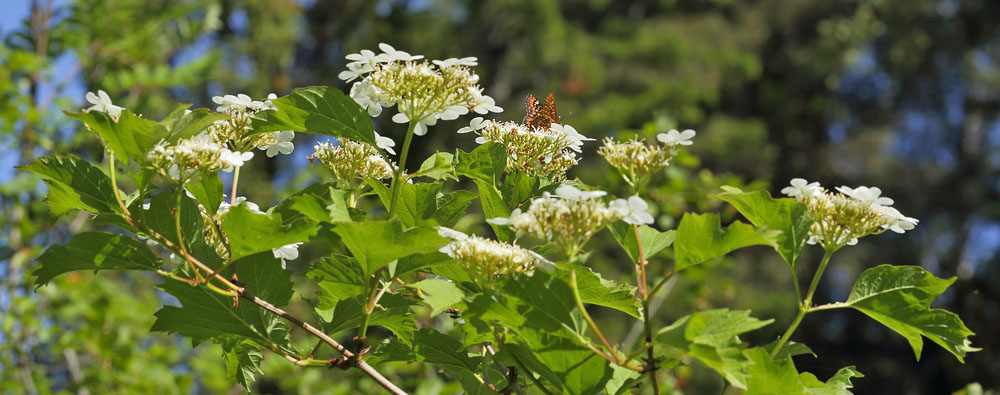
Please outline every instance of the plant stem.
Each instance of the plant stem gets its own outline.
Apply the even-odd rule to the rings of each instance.
[[[508,376],[508,384],[512,391],[520,395],[525,395],[524,391],[517,382],[516,378],[510,381]],[[491,358],[495,366],[502,372],[506,372],[507,368],[501,363],[494,358]],[[491,356],[495,356],[496,353],[492,346],[488,343],[484,343],[484,348]]]
[[[397,205],[400,183],[403,182],[402,175],[406,173],[404,169],[414,131],[417,121],[410,121],[402,149],[400,159],[393,179],[389,213],[389,219],[394,219]]]
[[[609,352],[613,358],[613,361],[620,366],[622,362],[617,353],[611,346],[604,335],[599,329],[596,324],[587,312],[579,293],[579,289],[576,281],[575,268],[569,272],[569,278],[575,301],[582,314],[589,325]]]
[[[657,369],[655,356],[652,344],[652,331],[650,305],[650,294],[647,289],[647,285],[646,268],[647,262],[645,258],[638,225],[633,225],[633,229],[635,234],[637,245],[637,265],[639,268],[637,275],[637,280],[642,308],[642,316],[645,334],[645,347],[647,350],[647,357],[645,370],[649,375],[654,394],[660,394],[660,389],[656,373]]]
[[[239,177],[241,166],[236,166],[234,172],[233,180],[232,185],[230,205],[235,205],[236,203],[237,192],[237,188]]]
[[[371,290],[367,299],[366,304],[362,311],[362,322],[359,327],[358,338],[363,340],[366,336],[369,320],[379,297],[380,297],[382,293],[378,293],[378,286],[382,271],[381,269],[374,274],[374,278],[371,286]],[[386,287],[388,287],[387,283]]]
[[[116,178],[115,157],[114,153],[109,153],[109,172],[110,178],[113,188],[115,198],[116,202],[123,211],[124,216],[129,216],[129,211],[121,197],[120,192],[117,186]]]
[[[648,299],[642,299],[643,311],[643,315],[644,327],[646,335],[645,342],[645,346],[647,349],[647,367],[645,370],[648,372],[651,379],[651,383],[655,395],[660,393],[660,389],[656,373],[657,369],[652,340],[652,328],[650,320],[649,301]]]
[[[234,294],[249,301],[299,327],[328,344],[343,355],[346,359],[351,360],[354,366],[361,370],[389,392],[399,395],[405,395],[405,392],[383,376],[374,368],[338,342],[319,329],[293,316],[281,309],[253,295],[243,287],[233,283],[223,276],[217,274],[215,278]],[[160,240],[166,247],[171,248],[180,252],[174,244],[153,230],[148,228],[143,230]],[[182,256],[190,263],[203,269],[207,272],[212,271],[205,264],[185,252]]]
[[[782,347],[788,340],[792,334],[797,328],[806,314],[811,311],[811,301],[817,287],[824,271],[832,255],[835,250],[827,250],[821,262],[814,275],[806,295],[804,299],[799,302],[799,311],[796,316],[783,335],[779,339],[774,348],[770,353],[770,357],[774,358]]]
[[[646,268],[647,261],[645,260],[642,243],[639,231],[638,225],[633,225],[633,228],[637,243],[637,250],[638,254],[637,259],[638,272],[637,285],[641,298],[644,300],[648,299],[649,294],[646,287],[647,283],[646,272],[645,268]]]

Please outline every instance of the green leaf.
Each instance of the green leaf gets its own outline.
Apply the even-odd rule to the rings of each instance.
[[[165,126],[170,130],[164,140],[172,143],[196,135],[205,130],[216,121],[229,118],[226,115],[218,113],[211,112],[207,109],[197,109],[182,115]]]
[[[716,309],[699,312],[683,317],[658,332],[656,338],[657,342],[677,349],[693,357],[719,373],[734,387],[746,389],[748,376],[745,370],[752,362],[742,354],[743,345],[738,336],[743,333],[751,331],[767,325],[774,320],[760,320],[749,316],[750,310],[731,311],[727,309]]]
[[[795,268],[809,238],[808,232],[813,222],[806,210],[805,206],[790,198],[773,199],[767,191],[760,191],[745,193],[736,188],[725,187],[728,192],[714,196],[730,203],[755,226],[763,226],[783,232],[775,238],[777,242],[774,248],[791,267]]]
[[[865,271],[858,279],[852,289],[847,302],[833,304],[838,307],[853,307],[905,337],[913,349],[917,360],[920,359],[923,344],[922,335],[945,348],[963,363],[966,353],[980,350],[972,346],[968,337],[975,334],[964,325],[956,314],[940,309],[930,309],[931,302],[954,282],[956,278],[944,279],[937,278],[920,267],[914,266],[903,266],[881,265]]]
[[[436,181],[449,180],[459,181],[455,173],[454,160],[454,155],[447,152],[437,152],[425,160],[421,165],[419,169],[412,177],[422,176],[431,178]]]
[[[368,221],[364,222],[339,223],[334,230],[361,265],[366,277],[394,260],[415,254],[432,252],[447,244],[448,240],[440,236],[435,229],[428,227],[415,227],[404,231],[399,221]]]
[[[66,245],[53,245],[38,257],[39,267],[33,272],[37,286],[45,285],[55,277],[64,273],[81,270],[143,270],[154,271],[161,267],[162,263],[145,243],[132,237],[101,232],[85,232],[75,235]]]
[[[506,203],[508,208],[512,209],[521,203],[526,201],[534,195],[538,190],[541,182],[539,178],[521,175],[519,178],[515,172],[506,176],[500,188],[501,195]],[[516,180],[517,185],[514,184]]]
[[[210,215],[214,215],[217,211],[224,198],[224,188],[221,180],[216,172],[211,174],[203,174],[198,182],[189,182],[185,187],[207,211]]]
[[[246,341],[240,341],[223,347],[227,370],[227,375],[241,384],[248,393],[251,392],[251,385],[255,380],[255,375],[263,374],[259,365],[263,359],[263,355],[259,346],[252,342]]]
[[[477,369],[476,365],[470,360],[461,343],[453,338],[436,330],[428,328],[416,332],[413,341],[413,350],[418,361],[456,368],[469,371],[475,373]]]
[[[114,197],[114,189],[108,176],[99,168],[85,161],[74,155],[65,155],[57,154],[52,156],[42,157],[27,165],[15,168],[32,172],[44,177],[49,190],[46,200],[49,204],[54,215],[58,216],[72,210],[80,210],[97,213],[121,213],[120,208]]]
[[[370,352],[365,355],[365,361],[371,365],[376,366],[382,363],[395,361],[410,362],[415,360],[415,356],[413,350],[409,345],[404,343],[393,337],[382,340],[374,344]]]
[[[674,242],[676,232],[672,230],[661,232],[649,226],[643,225],[639,227],[639,235],[642,242],[644,258],[647,259],[655,255],[670,245]],[[608,228],[618,243],[625,251],[633,262],[637,262],[638,252],[638,247],[633,226],[622,221],[618,221],[611,224]]]
[[[825,383],[821,382],[813,375],[809,373],[798,373],[791,359],[786,359],[779,361],[772,361],[767,352],[761,348],[751,348],[743,353],[752,361],[752,365],[748,366],[747,371],[750,376],[749,388],[743,393],[747,395],[768,394],[814,394],[818,395],[851,394],[848,390],[854,386],[849,382],[852,377],[864,377],[852,367],[843,368]]]
[[[455,170],[458,175],[465,176],[480,181],[484,182],[494,187],[500,185],[499,181],[506,167],[507,152],[504,146],[491,142],[479,146],[470,153],[466,153],[458,149],[455,158]]]
[[[575,268],[577,285],[581,299],[585,303],[609,307],[626,313],[636,318],[640,318],[639,309],[640,303],[634,295],[635,287],[625,284],[621,284],[602,278],[600,274],[593,272],[588,267],[579,266]],[[569,284],[569,271],[562,268],[556,268],[556,275]]]
[[[321,222],[335,222],[352,221],[351,210],[346,203],[350,192],[337,189],[330,183],[324,184],[313,184],[293,194],[277,206],[274,211],[281,214],[283,224],[287,225],[301,220],[305,220],[316,223]]]
[[[230,207],[221,227],[228,237],[231,255],[233,260],[260,252],[267,251],[289,244],[308,241],[311,236],[316,234],[318,228],[313,224],[298,221],[290,226],[283,225],[281,215],[277,213],[267,214],[257,213],[250,210],[245,203]]]
[[[642,374],[633,370],[614,364],[609,365],[613,371],[612,377],[605,385],[604,392],[611,395],[619,395],[629,393],[629,389],[639,385]]]
[[[462,216],[477,194],[467,191],[441,192],[442,183],[404,183],[400,184],[397,211],[400,222],[407,227],[423,225],[452,227]],[[369,179],[367,181],[379,197],[384,206],[388,207],[391,202],[391,193],[379,180]]]
[[[144,162],[147,154],[158,141],[167,136],[167,128],[156,122],[144,119],[137,116],[126,108],[121,114],[118,121],[114,122],[108,114],[95,111],[79,113],[66,113],[66,115],[84,122],[91,130],[97,134],[106,145],[110,151],[114,153],[123,164],[127,164],[130,159]]]
[[[809,347],[804,344],[788,340],[776,354],[773,359],[778,361],[795,356],[808,354],[813,356],[814,358],[818,356]],[[768,350],[772,350],[779,340],[777,339],[766,346],[764,348]]]
[[[395,266],[394,270],[389,273],[394,277],[398,277],[404,274],[437,266],[452,263],[452,259],[447,255],[440,252],[436,251],[431,253],[421,254],[415,254],[404,258],[400,258]]]
[[[542,271],[536,271],[532,276],[517,274],[505,277],[499,288],[504,292],[487,291],[477,296],[468,304],[469,308],[464,314],[480,318],[486,321],[495,321],[517,332],[523,328],[532,328],[552,333],[563,332],[567,337],[582,334],[586,326],[581,314],[577,308],[571,288],[565,280]]]
[[[504,349],[512,354],[532,372],[536,373],[556,387],[558,393],[577,394],[595,394],[603,390],[607,381],[613,377],[613,371],[608,362],[584,346],[578,344],[573,340],[541,331],[521,329],[515,343],[507,343]]]
[[[129,209],[133,216],[153,230],[178,246],[179,242],[176,222],[179,216],[182,237],[190,252],[195,250],[199,245],[203,245],[204,235],[203,221],[196,201],[185,194],[180,195],[180,211],[177,210],[177,194],[165,191],[150,197],[148,209],[144,209],[138,200]]]
[[[181,307],[165,306],[154,314],[157,318],[150,331],[176,333],[191,338],[194,346],[208,339],[220,343],[251,340],[261,344],[274,344],[287,347],[289,341],[287,323],[278,316],[247,300],[241,298],[235,308],[232,296],[221,295],[201,286],[196,287],[178,280],[168,279],[159,287],[179,300]],[[292,271],[281,268],[280,261],[268,251],[243,258],[234,263],[236,274],[250,294],[279,307],[289,303],[293,291],[291,279]]]
[[[487,182],[480,180],[475,180],[478,189],[480,201],[484,215],[488,219],[499,217],[509,217],[510,213],[503,199],[500,195],[496,188]],[[490,224],[498,239],[503,242],[510,243],[514,238],[514,233],[505,226]]]
[[[432,308],[431,316],[435,316],[450,307],[462,301],[465,295],[453,282],[440,279],[427,279],[411,284],[408,286],[418,289],[424,293],[424,302]]]
[[[367,285],[364,275],[359,264],[353,258],[340,255],[333,255],[315,263],[305,275],[317,282],[321,290],[318,295],[319,302],[316,307],[323,310],[333,309],[341,301],[364,293]]]
[[[380,299],[369,319],[369,326],[380,326],[391,331],[404,343],[411,344],[413,340],[413,333],[417,330],[411,309],[417,303],[400,295],[385,294]],[[358,297],[340,301],[332,310],[317,310],[318,315],[326,322],[324,326],[326,333],[333,333],[352,328],[357,328],[362,322],[363,318],[362,314],[363,302]]]
[[[751,226],[741,222],[735,222],[723,229],[720,225],[720,220],[716,214],[704,214],[700,215],[688,213],[684,215],[678,227],[674,243],[675,263],[674,271],[679,271],[692,266],[726,254],[737,249],[754,245],[763,245],[774,246],[776,234],[773,230],[765,229],[755,229]]]
[[[330,87],[315,86],[295,89],[288,95],[271,100],[277,111],[261,111],[254,116],[253,127],[254,133],[270,132],[288,130],[347,138],[376,145],[373,123],[369,114],[351,98],[345,95],[338,89]]]

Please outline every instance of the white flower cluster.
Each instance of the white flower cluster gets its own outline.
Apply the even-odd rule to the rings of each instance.
[[[366,143],[343,138],[339,138],[339,145],[335,145],[328,141],[322,142],[314,146],[315,153],[307,158],[311,161],[315,160],[333,171],[338,181],[344,184],[344,188],[350,185],[354,178],[367,178],[384,179],[391,178],[395,166],[387,161],[376,148]]]
[[[472,119],[469,126],[459,129],[458,133],[474,132],[480,136],[475,139],[478,144],[493,142],[506,147],[508,155],[506,172],[519,171],[531,176],[546,175],[556,181],[563,179],[570,168],[578,163],[578,155],[584,142],[595,140],[584,136],[568,125],[552,124],[549,129],[535,128],[514,122],[496,122],[477,117]]]
[[[292,141],[295,135],[293,131],[280,131],[268,133],[251,134],[251,124],[253,115],[262,111],[276,111],[275,105],[270,101],[278,97],[271,92],[264,101],[257,101],[245,94],[216,96],[211,99],[218,105],[215,111],[228,115],[228,119],[216,121],[208,128],[207,132],[217,143],[230,146],[237,150],[247,151],[256,148],[266,151],[267,157],[273,157],[279,154],[290,154],[294,148]]]
[[[220,113],[228,113],[232,115],[239,113],[244,113],[249,111],[256,112],[267,110],[276,110],[271,101],[277,98],[276,94],[270,93],[265,101],[256,101],[246,94],[216,96],[212,98],[212,101],[219,105],[215,110]]]
[[[453,259],[475,278],[480,280],[481,285],[486,285],[507,274],[515,272],[522,272],[531,273],[536,266],[546,268],[552,264],[539,254],[516,245],[504,243],[474,235],[470,235],[445,227],[438,227],[438,232],[442,236],[453,240],[439,250]]]
[[[155,170],[162,175],[179,182],[184,182],[198,175],[223,170],[229,171],[234,167],[241,166],[254,155],[251,151],[245,153],[231,150],[213,140],[208,134],[202,133],[189,138],[180,140],[170,146],[164,141],[158,142],[147,156]]]
[[[108,94],[100,89],[96,95],[92,92],[87,92],[86,99],[92,106],[83,110],[85,112],[95,111],[107,113],[116,123],[119,118],[124,108],[113,104]]]
[[[907,217],[891,206],[894,202],[890,198],[881,196],[880,188],[862,186],[855,188],[843,186],[837,188],[837,193],[828,191],[817,182],[810,183],[802,178],[791,179],[790,186],[782,189],[781,193],[794,198],[799,202],[805,204],[810,215],[815,221],[810,231],[810,244],[819,244],[828,250],[834,250],[844,245],[855,245],[860,237],[872,234],[879,234],[887,230],[899,233],[914,229],[919,222],[916,218]]]
[[[568,185],[561,185],[556,190],[555,196],[545,192],[542,197],[534,199],[527,210],[514,209],[508,218],[497,217],[486,221],[492,224],[508,226],[519,233],[526,233],[543,240],[553,243],[568,257],[574,258],[590,238],[597,232],[614,221],[623,220],[630,224],[639,225],[653,223],[653,217],[647,212],[648,204],[637,196],[632,196],[628,200],[618,199],[607,204],[598,199],[607,194],[602,191],[583,191]]]
[[[391,118],[396,123],[415,122],[414,135],[425,135],[428,126],[436,125],[437,120],[452,120],[471,111],[481,114],[503,111],[491,97],[482,94],[482,88],[478,87],[479,77],[469,67],[477,65],[476,58],[472,57],[430,61],[422,60],[423,56],[400,51],[383,42],[379,47],[383,53],[377,54],[370,50],[363,50],[359,53],[347,55],[347,70],[340,73],[337,77],[348,82],[361,79],[351,87],[350,96],[372,116],[380,115],[384,107],[398,106],[398,113]]]

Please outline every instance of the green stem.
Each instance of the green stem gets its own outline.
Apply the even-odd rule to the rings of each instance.
[[[397,205],[400,183],[403,182],[402,175],[406,173],[404,169],[409,149],[417,122],[412,120],[409,124],[407,132],[402,149],[399,163],[398,164],[393,178],[389,214],[389,219],[394,219]]]
[[[648,298],[643,298],[642,301],[643,313],[642,315],[646,337],[645,338],[645,347],[647,350],[647,365],[646,370],[648,371],[654,394],[660,394],[660,389],[656,373],[657,369],[652,340],[652,330],[649,307],[650,303]]]
[[[110,179],[112,183],[114,195],[118,204],[123,211],[123,214],[127,216],[129,215],[129,211],[121,197],[120,191],[117,186],[116,178],[115,157],[114,153],[109,153],[109,171]]]
[[[231,199],[230,204],[235,206],[236,202],[237,192],[237,187],[239,178],[240,170],[241,166],[236,166],[234,172],[232,187],[231,194]]]
[[[579,289],[576,281],[575,268],[569,272],[569,278],[575,301],[583,316],[591,328],[601,341],[608,351],[616,364],[622,365],[622,362],[618,354],[611,346],[604,335],[599,329],[596,324],[587,312],[579,293]]]
[[[783,335],[779,339],[770,355],[773,359],[797,328],[806,314],[811,311],[811,301],[819,282],[832,255],[835,250],[827,250],[821,262],[814,275],[809,288],[805,297],[799,304],[799,311],[796,316]]]
[[[364,339],[366,336],[368,326],[371,314],[372,313],[377,302],[379,280],[381,273],[381,269],[374,274],[374,278],[371,284],[371,289],[364,308],[362,311],[362,322],[359,327],[358,336],[359,339]]]

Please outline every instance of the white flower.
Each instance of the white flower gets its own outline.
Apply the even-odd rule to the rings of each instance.
[[[591,199],[597,198],[606,195],[606,192],[598,190],[592,191],[583,191],[570,185],[562,184],[556,190],[556,195],[562,198],[574,200]]]
[[[498,113],[503,112],[503,108],[496,105],[495,100],[491,97],[486,95],[482,95],[482,91],[479,89],[474,89],[470,92],[476,99],[476,103],[472,109],[476,113],[485,115],[490,112]]]
[[[688,129],[681,132],[676,131],[678,130],[671,130],[666,133],[659,133],[657,136],[657,140],[668,145],[691,145],[694,143],[690,140],[697,134],[694,130]]]
[[[377,147],[378,147],[386,151],[390,154],[394,155],[397,153],[393,149],[395,143],[392,139],[388,137],[382,136],[375,131],[374,134]]]
[[[886,206],[882,206],[878,209],[886,218],[887,225],[883,225],[883,227],[893,231],[893,232],[902,234],[906,231],[914,229],[919,222],[916,218],[907,217],[894,208]]]
[[[618,199],[610,203],[609,207],[619,212],[625,222],[634,225],[639,225],[650,224],[654,222],[653,216],[647,212],[648,204],[641,198],[637,196],[632,196],[627,199]]]
[[[100,89],[96,95],[92,92],[87,92],[86,99],[89,103],[93,104],[91,107],[84,109],[84,112],[96,111],[100,112],[104,112],[111,116],[116,122],[120,116],[124,108],[113,104],[110,98],[106,92]]]
[[[466,240],[469,236],[462,232],[447,227],[439,226],[437,228],[438,233],[440,236],[454,240]]]
[[[256,107],[262,106],[262,103],[253,101],[247,94],[239,94],[235,96],[233,95],[215,96],[212,100],[219,105],[216,110],[218,112],[229,112],[244,111],[249,108],[254,109],[260,109]]]
[[[254,154],[253,152],[242,152],[236,151],[229,154],[229,161],[232,166],[227,167],[222,170],[225,172],[232,172],[234,169],[234,167],[240,167],[253,158]]]
[[[377,62],[409,61],[422,59],[424,55],[411,55],[404,51],[400,51],[388,44],[380,42],[379,47],[383,52],[375,57]]]
[[[584,141],[594,141],[594,138],[589,138],[579,133],[576,129],[569,125],[553,124],[549,128],[566,136],[567,140],[571,142],[569,148],[579,153],[582,152],[581,147]]]
[[[376,117],[380,115],[382,111],[382,105],[378,99],[376,90],[369,80],[366,79],[353,85],[349,95],[355,100],[356,104],[357,103],[368,111],[369,115]]]
[[[343,71],[338,74],[338,78],[346,82],[350,82],[360,77],[364,74],[371,72],[375,70],[371,63],[352,62],[347,64],[348,70]]]
[[[468,113],[469,111],[467,107],[463,106],[448,106],[436,116],[440,119],[447,120],[452,120],[456,119],[460,116]]]
[[[422,136],[426,134],[427,130],[427,126],[432,126],[436,124],[437,118],[432,114],[426,116],[422,119],[417,122],[414,128],[414,134],[418,136]],[[402,112],[399,112],[392,117],[392,121],[398,123],[406,123],[410,122],[408,115]]]
[[[244,204],[252,212],[260,214],[264,214],[264,212],[260,210],[258,205],[252,202],[247,201],[246,197],[240,196],[236,198],[236,205]],[[217,211],[218,213],[223,214],[229,211],[232,206],[226,196],[227,195],[223,195],[223,200],[220,205]]]
[[[451,58],[443,60],[434,60],[431,62],[440,67],[449,67],[457,65],[466,66],[478,66],[477,57],[465,57],[463,58]]]
[[[484,117],[474,117],[470,122],[469,126],[461,128],[456,132],[460,134],[467,133],[479,130],[483,128],[489,124],[489,121],[484,121]]]
[[[368,64],[376,62],[376,55],[372,50],[363,49],[359,53],[346,55],[346,59],[352,61],[351,64],[366,63]]]
[[[274,257],[279,259],[286,260],[293,260],[297,259],[299,255],[298,248],[304,242],[299,242],[290,244],[279,247],[272,250]]]
[[[846,195],[865,202],[870,202],[880,206],[891,206],[894,202],[891,198],[885,197],[880,197],[882,191],[877,187],[870,187],[860,186],[854,189],[846,186],[842,186],[837,188],[838,191]]]
[[[294,131],[278,131],[275,136],[276,142],[273,144],[259,147],[262,150],[266,150],[266,155],[269,157],[275,157],[278,153],[285,154],[290,154],[294,148],[292,141],[294,137]]]
[[[820,190],[820,183],[818,182],[809,183],[805,179],[799,178],[793,178],[790,182],[791,186],[782,189],[781,193],[800,200],[807,198]]]

